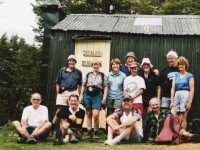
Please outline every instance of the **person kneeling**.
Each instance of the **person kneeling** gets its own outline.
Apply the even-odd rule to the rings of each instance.
[[[123,140],[124,141],[130,142],[134,142],[139,143],[141,140],[143,136],[142,121],[142,119],[140,111],[138,109],[132,108],[132,98],[129,96],[127,96],[123,99],[122,104],[122,110],[117,111],[107,117],[108,129],[108,136],[106,141],[105,142],[106,145],[114,145],[118,143]],[[116,136],[114,139],[113,136]]]
[[[60,127],[56,132],[56,139],[53,144],[54,145],[59,145],[63,143],[76,143],[81,139],[82,135],[82,126],[85,114],[85,112],[83,109],[79,108],[79,99],[78,95],[74,94],[72,94],[69,98],[69,106],[67,106],[63,108],[57,113],[57,117],[60,121]]]
[[[51,123],[48,120],[48,110],[46,106],[40,105],[40,104],[42,100],[41,96],[39,93],[35,93],[31,95],[30,102],[33,104],[24,108],[26,109],[23,110],[21,122],[17,121],[13,121],[13,123],[12,123],[16,128],[19,136],[18,139],[18,143],[36,144],[37,140],[45,140],[48,136],[48,132],[51,127]]]

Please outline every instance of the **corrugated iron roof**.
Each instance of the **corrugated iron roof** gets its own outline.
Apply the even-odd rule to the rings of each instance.
[[[140,15],[117,15],[95,14],[72,14],[67,16],[67,17],[52,28],[53,30],[74,31],[90,31],[107,32],[111,33],[112,32],[128,33],[143,34],[152,34],[175,35],[200,35],[200,16],[196,15]]]

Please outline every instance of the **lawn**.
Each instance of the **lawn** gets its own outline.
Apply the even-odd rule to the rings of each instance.
[[[200,142],[199,144],[191,143],[185,143],[183,144],[170,146],[166,145],[161,145],[141,144],[121,144],[113,146],[108,146],[103,144],[103,140],[102,140],[98,142],[92,142],[85,140],[76,144],[68,144],[56,146],[52,146],[53,138],[48,139],[46,142],[40,143],[35,144],[37,145],[17,144],[17,135],[14,131],[14,128],[11,126],[6,126],[0,130],[0,150],[48,150],[130,150],[128,149],[137,150],[196,150],[200,149]]]

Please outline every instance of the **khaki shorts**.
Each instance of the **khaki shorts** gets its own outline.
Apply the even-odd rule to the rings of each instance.
[[[60,105],[67,106],[69,102],[68,103],[69,99],[69,96],[73,94],[75,94],[79,95],[78,91],[76,90],[74,91],[65,91],[61,94],[58,93],[57,96],[56,101],[56,105]]]

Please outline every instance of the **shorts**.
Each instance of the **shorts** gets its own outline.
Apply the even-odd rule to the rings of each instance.
[[[130,135],[128,136],[123,139],[124,141],[129,142],[136,143],[140,143],[143,137],[139,134],[138,133],[134,133],[136,134]]]
[[[75,94],[79,95],[79,94],[77,90],[73,91],[65,91],[61,94],[58,93],[57,96],[56,101],[56,105],[67,106],[69,102],[68,103],[69,97],[70,95]]]
[[[35,140],[43,140],[47,139],[48,135],[49,137],[49,132],[41,134],[35,138],[37,139]],[[37,127],[33,126],[29,126],[26,128],[29,134],[31,135],[33,132]]]
[[[171,98],[169,97],[162,97],[161,102],[161,108],[170,108]]]
[[[121,109],[121,104],[122,100],[120,99],[121,100],[117,99],[107,99],[106,104],[107,108]]]
[[[144,112],[143,104],[141,103],[134,103],[133,102],[132,107],[138,109],[141,113],[142,115]]]
[[[189,99],[189,91],[185,90],[180,90],[182,91],[177,91],[175,92],[174,103],[174,108],[175,112],[184,112],[188,111],[186,109],[186,104],[188,103]]]
[[[101,102],[103,97],[103,92],[100,91],[98,95],[93,96],[89,95],[85,92],[84,91],[83,98],[83,106],[87,109],[96,109],[100,110],[102,106]]]

